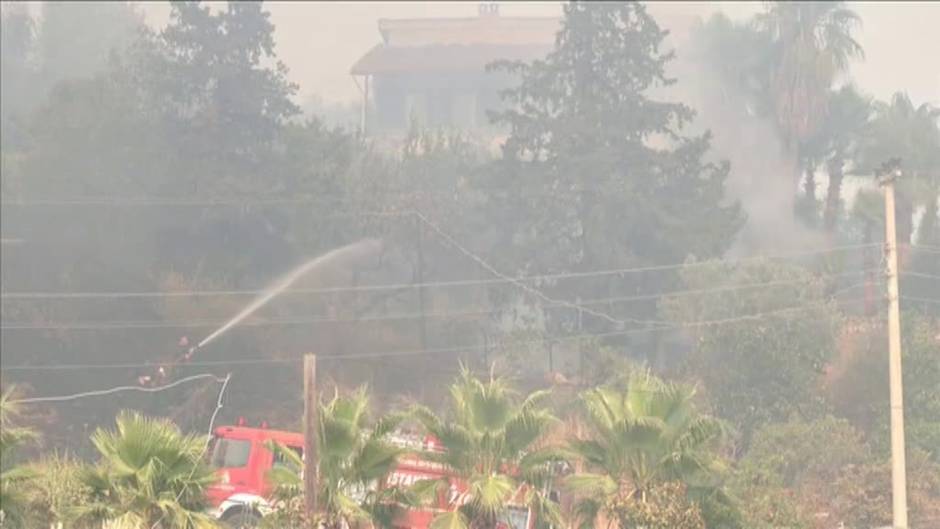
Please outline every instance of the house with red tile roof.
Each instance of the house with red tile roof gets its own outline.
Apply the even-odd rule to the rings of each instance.
[[[352,66],[351,71],[364,95],[363,120],[372,133],[391,133],[405,131],[414,119],[422,126],[467,129],[477,129],[487,126],[486,110],[499,108],[499,91],[512,85],[508,74],[486,71],[487,65],[498,60],[530,61],[544,56],[553,48],[555,36],[560,26],[560,19],[549,17],[506,17],[498,15],[498,4],[481,4],[479,16],[460,18],[382,19],[377,23],[383,41],[371,49]]]
[[[545,57],[553,48],[562,19],[558,17],[501,17],[496,3],[482,3],[477,17],[404,19],[379,19],[378,27],[382,40],[352,65],[351,73],[359,86],[363,97],[361,125],[371,135],[401,135],[415,122],[424,127],[497,132],[490,128],[487,112],[501,108],[500,91],[514,85],[513,75],[503,72],[487,72],[487,65],[499,60],[530,61]],[[668,45],[674,46],[688,35],[699,18],[677,13],[658,13],[654,3],[649,10],[670,32]]]

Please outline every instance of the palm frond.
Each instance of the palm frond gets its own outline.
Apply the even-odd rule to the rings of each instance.
[[[428,431],[433,434],[441,430],[443,422],[441,418],[438,416],[426,406],[416,404],[411,406],[408,412],[408,415],[417,421]]]
[[[579,499],[574,505],[574,516],[578,529],[594,529],[596,521],[601,511],[602,507],[601,501],[596,498],[588,498]]]
[[[469,480],[468,487],[471,503],[487,514],[494,515],[501,511],[509,501],[515,491],[516,486],[512,479],[505,475],[493,474],[474,477],[476,478]]]
[[[559,504],[543,495],[538,490],[533,488],[528,491],[526,495],[526,504],[532,511],[540,523],[550,527],[565,527],[565,521]]]
[[[574,439],[569,442],[569,447],[570,453],[583,460],[592,466],[603,466],[608,459],[609,452],[613,447],[603,445],[600,441],[592,439]]]
[[[184,436],[170,421],[147,418],[135,413],[121,412],[116,419],[116,431],[97,430],[92,438],[101,458],[96,467],[82,470],[78,478],[90,491],[89,508],[76,512],[77,517],[83,519],[99,517],[118,526],[137,523],[155,523],[149,518],[156,512],[162,518],[179,520],[180,527],[204,527],[206,519],[202,513],[205,507],[204,490],[214,479],[214,473],[201,458],[205,440],[200,436]]]
[[[504,441],[509,454],[519,453],[541,439],[556,425],[560,422],[556,417],[546,410],[526,408],[508,420],[503,433]]]
[[[450,486],[450,482],[446,479],[426,479],[417,481],[407,488],[404,493],[408,495],[412,500],[424,505],[429,504],[436,501],[438,494],[445,492]]]
[[[721,439],[727,435],[728,429],[725,423],[721,421],[708,416],[699,416],[688,423],[681,436],[676,439],[676,448],[685,451],[691,450]]]
[[[380,417],[376,420],[372,426],[370,436],[375,439],[380,439],[385,437],[395,431],[401,424],[404,421],[408,418],[409,414],[400,412],[398,413],[390,413]]]
[[[725,435],[724,424],[697,411],[694,406],[692,388],[662,381],[647,372],[635,372],[626,385],[610,385],[581,393],[581,400],[591,428],[589,440],[576,439],[569,442],[568,451],[587,465],[589,472],[567,477],[565,483],[580,496],[601,498],[617,489],[622,482],[642,490],[666,479],[687,482],[717,475],[719,459],[715,453],[716,445]]]
[[[550,446],[527,452],[519,461],[519,467],[524,470],[541,466],[552,463],[567,462],[576,458],[577,454],[568,447],[564,446]]]
[[[6,454],[10,450],[23,443],[38,438],[38,434],[32,429],[23,427],[17,424],[23,412],[18,399],[20,390],[15,386],[10,386],[0,396],[0,455]]]
[[[469,529],[468,519],[458,510],[457,510],[441,514],[435,517],[430,524],[429,529]]]
[[[616,492],[618,488],[617,483],[608,475],[584,472],[566,477],[563,481],[565,487],[574,493],[580,496],[591,497],[604,497]]]
[[[358,449],[350,462],[351,476],[357,482],[366,483],[383,478],[393,470],[404,450],[383,441],[370,438]]]

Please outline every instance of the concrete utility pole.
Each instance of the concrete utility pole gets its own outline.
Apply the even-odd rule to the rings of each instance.
[[[879,184],[884,188],[886,239],[886,269],[888,288],[889,373],[892,474],[893,525],[894,529],[908,529],[906,489],[906,473],[902,375],[899,306],[898,265],[895,213],[895,181],[901,175],[899,159],[892,159],[882,165],[878,173]]]
[[[313,521],[317,512],[318,442],[318,403],[316,387],[316,354],[304,354],[304,416],[303,423],[304,445],[303,469],[304,495],[304,508],[308,521]]]

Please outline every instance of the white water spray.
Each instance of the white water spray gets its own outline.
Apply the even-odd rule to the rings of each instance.
[[[191,356],[196,350],[204,346],[233,327],[259,309],[302,277],[324,266],[349,260],[353,261],[372,254],[376,254],[382,249],[382,241],[375,239],[365,239],[349,245],[335,249],[305,263],[290,272],[274,284],[231,319],[190,349],[187,356]]]

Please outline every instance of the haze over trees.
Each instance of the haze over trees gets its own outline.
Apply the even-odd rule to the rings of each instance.
[[[851,80],[851,64],[864,58],[851,5],[840,2],[769,3],[759,17],[738,23],[718,14],[695,28],[687,44],[669,50],[666,31],[641,3],[569,2],[553,52],[532,63],[497,62],[489,67],[516,80],[492,122],[507,136],[495,152],[467,131],[413,128],[395,149],[352,128],[332,128],[315,110],[305,116],[276,49],[275,29],[262,3],[173,3],[165,30],[147,28],[133,4],[45,3],[39,17],[16,4],[4,7],[2,22],[2,268],[2,382],[19,393],[4,393],[1,490],[5,515],[41,511],[43,527],[77,514],[55,498],[95,498],[83,520],[128,516],[149,527],[159,518],[176,527],[203,525],[199,495],[177,494],[212,478],[201,465],[193,476],[170,464],[157,475],[140,470],[152,461],[193,465],[217,394],[211,386],[188,386],[161,393],[16,405],[13,400],[132,384],[167,382],[197,373],[233,374],[219,422],[242,416],[292,430],[301,416],[299,355],[316,350],[326,384],[339,392],[321,411],[379,457],[367,466],[351,452],[330,452],[331,527],[353,519],[383,520],[385,500],[355,506],[346,483],[376,480],[400,453],[384,444],[372,418],[403,419],[396,412],[420,410],[410,420],[442,438],[450,465],[476,487],[472,501],[440,518],[437,528],[491,528],[520,486],[544,520],[575,520],[584,526],[716,528],[870,526],[890,524],[888,405],[882,257],[883,209],[872,171],[889,157],[902,157],[904,176],[898,186],[902,323],[912,528],[940,518],[940,154],[940,109],[905,96],[903,85],[889,101],[878,101]],[[369,237],[383,240],[381,256],[323,267],[193,356],[182,355],[288,271],[330,250]],[[568,503],[547,501],[540,488],[563,460],[572,469]],[[282,493],[296,500],[296,475],[286,473]],[[395,501],[418,502],[421,491],[408,490]]]

